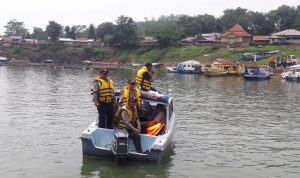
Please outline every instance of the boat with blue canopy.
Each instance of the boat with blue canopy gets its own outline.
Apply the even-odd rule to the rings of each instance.
[[[271,73],[272,75],[271,69],[268,67],[245,67],[243,75],[245,79],[252,80],[267,80],[271,78]]]
[[[167,67],[167,71],[171,73],[189,74],[200,74],[204,73],[204,69],[205,65],[201,64],[199,61],[193,60],[189,60],[184,62],[179,63],[175,66]]]

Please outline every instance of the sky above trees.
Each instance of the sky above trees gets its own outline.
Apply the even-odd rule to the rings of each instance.
[[[239,7],[245,8],[253,11],[266,12],[273,10],[284,4],[290,6],[296,6],[300,5],[299,0],[228,0],[224,1],[220,0],[132,0],[128,1],[122,0],[95,0],[83,1],[75,0],[71,1],[51,0],[28,0],[24,1],[16,0],[11,0],[7,1],[2,1],[0,8],[0,34],[3,35],[5,30],[4,26],[12,19],[16,19],[19,21],[24,22],[26,28],[32,33],[33,27],[39,27],[45,29],[49,22],[50,21],[54,21],[65,26],[68,25],[79,25],[100,24],[104,22],[114,22],[119,16],[124,15],[130,17],[135,21],[144,21],[145,17],[149,19],[154,18],[156,19],[163,15],[168,15],[172,14],[176,15],[181,14],[192,15],[201,15],[206,13],[217,17],[222,16],[224,10]]]

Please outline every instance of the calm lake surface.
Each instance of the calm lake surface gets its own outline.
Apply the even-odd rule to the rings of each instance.
[[[159,177],[219,177],[234,178],[247,177],[256,178],[275,177],[296,178],[300,177],[300,83],[287,82],[277,78],[266,81],[245,81],[242,77],[210,78],[199,75],[185,75],[157,72],[155,87],[163,92],[167,92],[174,97],[174,106],[177,120],[176,133],[173,142],[174,146],[168,158],[159,164],[135,162],[130,162],[120,165],[116,165],[113,159],[91,159],[83,158],[80,137],[83,130],[93,121],[97,118],[96,109],[91,101],[90,89],[92,81],[98,72],[91,70],[52,69],[44,67],[34,67],[0,66],[0,177],[50,177],[126,177],[135,178],[146,177],[150,178]],[[110,71],[110,77],[114,80],[116,88],[121,88],[129,78],[134,78],[136,70]]]

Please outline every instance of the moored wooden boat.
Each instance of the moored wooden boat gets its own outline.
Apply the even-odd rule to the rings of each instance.
[[[210,77],[221,76],[238,76],[242,75],[242,68],[240,65],[232,63],[227,60],[225,61],[218,61],[211,63],[213,64],[208,65],[208,69],[206,70],[205,75]]]
[[[245,79],[252,80],[267,80],[271,78],[271,76],[272,72],[271,72],[269,67],[245,67],[245,71],[243,75]]]
[[[204,65],[199,62],[195,60],[190,60],[183,62],[179,63],[175,66],[173,66],[167,67],[167,71],[171,73],[189,74],[202,74],[204,71]]]

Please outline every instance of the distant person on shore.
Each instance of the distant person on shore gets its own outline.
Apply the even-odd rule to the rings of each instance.
[[[115,116],[116,120],[116,127],[119,129],[126,129],[129,135],[129,137],[133,139],[133,142],[135,146],[136,152],[140,153],[142,152],[141,141],[140,136],[141,128],[139,120],[136,106],[137,104],[137,99],[135,98],[130,98],[128,102],[128,103],[118,110]]]
[[[112,129],[112,123],[114,115],[114,105],[115,101],[114,92],[113,82],[112,80],[108,78],[108,71],[106,70],[101,70],[99,76],[94,80],[93,87],[93,101],[98,111],[98,123],[97,123],[100,128],[105,128]]]
[[[146,63],[137,73],[136,79],[136,83],[139,85],[141,90],[144,91],[151,91],[149,90],[158,91],[155,88],[151,87],[152,82],[154,81],[153,77],[154,73],[154,70],[152,70],[152,63]]]
[[[137,89],[135,80],[129,80],[128,83],[128,85],[124,87],[121,93],[121,97],[119,103],[120,103],[122,107],[126,105],[127,104],[128,104],[129,99],[132,98],[136,98],[137,100],[137,107],[139,110],[142,106],[141,95],[141,93],[139,89]]]
[[[275,57],[271,57],[269,60],[269,66],[273,68],[274,70],[276,66],[276,61]]]

